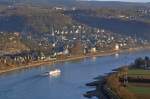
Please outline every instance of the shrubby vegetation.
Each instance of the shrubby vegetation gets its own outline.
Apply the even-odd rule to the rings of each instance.
[[[150,59],[147,55],[145,58],[141,58],[141,57],[136,59],[132,67],[136,68],[149,69],[150,69]]]
[[[2,33],[4,32],[0,33],[0,51],[3,51],[5,53],[6,52],[13,53],[20,52],[25,50],[29,50],[29,48],[24,44],[22,42],[18,36],[18,35],[13,34],[15,33],[7,33],[9,34],[5,33]]]
[[[110,75],[107,79],[107,85],[116,95],[120,97],[120,99],[136,99],[136,97],[133,93],[129,92],[126,88],[122,83],[121,81],[120,83],[120,78],[123,76],[125,71],[126,71],[126,68],[121,69],[118,73],[117,73]]]

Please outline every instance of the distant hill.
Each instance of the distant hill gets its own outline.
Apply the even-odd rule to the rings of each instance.
[[[72,15],[72,18],[77,21],[84,24],[88,25],[92,27],[101,28],[107,30],[109,30],[115,33],[121,34],[122,35],[126,35],[139,38],[150,40],[150,24],[138,21],[133,20],[127,21],[119,19],[113,19],[103,18],[92,16],[91,16],[88,14],[82,14],[84,13],[80,14]]]
[[[150,3],[135,3],[127,2],[111,1],[87,1],[83,0],[85,1],[81,0],[0,0],[0,3],[4,3],[15,4],[25,4],[40,5],[44,5],[59,6],[59,5],[66,6],[71,6],[86,7],[140,7],[138,6],[150,7]]]
[[[92,6],[99,7],[137,7],[141,6],[150,7],[150,3],[140,3],[126,2],[112,1],[82,1],[86,4],[88,4]]]

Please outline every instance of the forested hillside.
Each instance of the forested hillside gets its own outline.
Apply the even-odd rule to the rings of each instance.
[[[50,28],[51,27],[53,26],[57,28],[58,27],[62,27],[62,26],[71,24],[71,19],[69,17],[62,14],[61,11],[57,11],[49,8],[31,7],[28,7],[25,6],[21,7],[17,7],[7,8],[4,10],[0,11],[0,31],[6,31],[13,32],[17,31],[18,32],[25,31],[42,32],[47,32],[51,31]]]

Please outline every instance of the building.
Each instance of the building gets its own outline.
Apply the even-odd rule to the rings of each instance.
[[[117,44],[116,43],[115,48],[116,51],[120,49],[119,44]]]
[[[94,47],[92,48],[91,49],[91,53],[95,53],[96,52],[96,48]]]

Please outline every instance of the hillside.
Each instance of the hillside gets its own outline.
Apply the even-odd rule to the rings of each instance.
[[[18,36],[20,35],[17,33],[16,33],[12,34],[14,33],[8,34],[1,32],[0,35],[0,56],[3,52],[3,54],[8,53],[15,53],[27,50],[29,50],[29,49],[26,45],[22,43]]]
[[[139,13],[135,13],[136,11],[135,9],[131,9],[127,10],[123,9],[122,10],[103,8],[101,9],[94,9],[93,11],[91,10],[82,10],[70,11],[66,11],[66,14],[73,18],[75,20],[82,23],[93,27],[100,28],[101,28],[112,31],[112,32],[117,33],[122,35],[126,35],[138,38],[150,40],[150,34],[149,36],[150,30],[149,31],[150,25],[150,18],[145,19],[145,18],[138,17]],[[125,18],[120,18],[120,14],[121,15],[125,16],[125,17]],[[132,18],[132,17],[136,17],[137,18]],[[126,16],[129,17],[127,19]]]
[[[43,32],[47,32],[51,31],[50,27],[53,26],[58,27],[62,27],[62,26],[71,24],[71,20],[68,16],[64,16],[61,12],[62,11],[59,11],[47,8],[34,7],[28,6],[22,6],[20,7],[8,8],[4,10],[0,11],[0,31],[11,32],[16,32],[29,31],[41,33]],[[62,18],[61,19],[61,20],[58,19]]]
[[[83,8],[87,8],[91,7],[89,8],[105,7],[117,7],[121,8],[132,7],[142,7],[140,6],[146,7],[150,7],[150,3],[136,3],[126,2],[110,1],[90,1],[86,0],[88,1],[84,0],[16,0],[12,1],[8,0],[0,0],[0,2],[4,3],[7,4],[5,3],[14,4],[21,4],[26,5],[24,4],[38,5],[57,6],[63,6],[72,7],[74,6]]]

